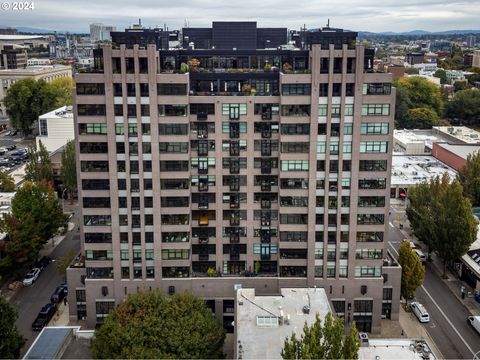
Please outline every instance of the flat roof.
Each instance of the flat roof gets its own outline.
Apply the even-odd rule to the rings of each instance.
[[[402,129],[400,130],[394,130],[394,140],[400,143],[404,146],[413,143],[424,143],[426,147],[431,149],[434,143],[447,141],[447,139],[443,137],[439,134],[433,134],[432,130],[412,129]]]
[[[54,359],[58,358],[61,350],[68,338],[71,334],[72,336],[73,328],[69,327],[45,327],[41,332],[35,340],[24,357],[24,359]]]
[[[314,324],[317,312],[322,320],[331,310],[330,305],[324,288],[283,288],[280,295],[255,296],[255,289],[241,289],[237,291],[236,304],[235,328],[237,344],[237,357],[247,359],[280,359],[285,338],[290,337],[294,331],[298,337],[303,333],[303,327],[305,323]],[[278,325],[257,325],[257,317],[278,318]],[[308,314],[304,313],[302,308],[306,305],[310,305],[310,310]],[[281,318],[283,313],[283,325]]]
[[[45,39],[45,36],[41,35],[0,35],[0,41],[10,41],[29,40],[34,40]]]
[[[455,144],[443,143],[439,143],[438,146],[443,148],[466,160],[468,156],[469,155],[477,151],[480,151],[480,144],[476,145],[477,144]]]
[[[434,360],[436,358],[431,349],[425,340],[405,339],[369,339],[369,346],[361,346],[358,355],[359,360],[386,359],[401,359],[422,360],[429,359]]]
[[[432,128],[434,133],[439,133],[447,135],[445,136],[453,137],[464,143],[469,144],[476,144],[480,143],[480,132],[465,126],[435,126]]]
[[[6,69],[0,70],[0,76],[11,75],[33,75],[42,73],[46,73],[51,71],[72,69],[68,66],[59,64],[54,65],[41,65],[29,66],[25,68],[13,69]]]
[[[58,108],[47,113],[40,115],[39,118],[46,119],[73,119],[73,111],[72,106],[64,106],[59,108]]]
[[[451,179],[455,178],[457,173],[455,170],[432,156],[406,155],[392,155],[392,171],[391,184],[392,186],[401,185],[412,185],[419,184],[432,178],[438,175],[442,175],[447,171]]]

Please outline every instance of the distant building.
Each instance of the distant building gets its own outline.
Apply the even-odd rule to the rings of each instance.
[[[452,84],[453,84],[457,81],[463,81],[467,80],[465,78],[464,72],[459,70],[445,70],[447,81],[447,83]]]
[[[473,54],[472,61],[472,67],[475,67],[480,68],[480,50],[475,50]]]
[[[13,45],[11,44],[22,45],[32,48],[37,47],[41,45],[48,47],[50,40],[50,36],[36,35],[0,35],[0,44]]]
[[[467,47],[472,48],[474,48],[476,45],[476,36],[474,35],[468,35],[466,39],[466,43]]]
[[[31,58],[27,60],[27,66],[40,66],[51,65],[51,60],[48,58]]]
[[[11,207],[11,201],[15,195],[15,192],[0,192],[0,216],[2,219],[4,215],[9,214],[10,214],[12,210]],[[0,259],[2,256],[3,246],[2,241],[6,238],[7,234],[7,233],[0,232]]]
[[[444,40],[437,40],[430,43],[430,51],[435,52],[439,52],[439,51],[451,53],[452,45],[450,41]]]
[[[16,35],[18,34],[17,29],[11,28],[3,28],[1,29],[0,30],[0,35]]]
[[[0,45],[0,69],[21,69],[27,67],[27,51],[25,47],[18,45]]]
[[[411,53],[407,53],[406,58],[407,59],[405,59],[407,63],[413,66],[413,65],[420,64],[424,62],[424,54],[421,52],[409,52]]]
[[[392,64],[387,66],[388,72],[390,72],[393,76],[393,81],[395,81],[399,79],[405,75],[405,67],[402,65],[398,65]]]
[[[65,106],[44,114],[39,117],[39,136],[36,137],[37,147],[40,140],[49,152],[54,152],[66,144],[70,140],[74,139],[73,111],[71,106]]]
[[[115,26],[111,26],[100,23],[92,23],[94,24],[90,24],[90,38],[92,42],[103,41],[111,41],[111,37],[110,33],[117,30]]]
[[[27,78],[32,78],[36,80],[43,79],[48,82],[61,77],[72,77],[72,71],[71,67],[62,65],[51,65],[53,66],[29,67],[22,69],[18,69],[0,70],[0,80],[1,84],[0,89],[0,117],[6,116],[6,109],[4,101],[7,91],[11,84],[12,84],[19,80]]]
[[[473,63],[473,53],[468,53],[470,54],[465,54],[464,57],[464,65],[470,67],[472,67]]]

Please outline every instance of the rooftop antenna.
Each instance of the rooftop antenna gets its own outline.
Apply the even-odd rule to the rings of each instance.
[[[330,21],[329,17],[327,23],[326,27],[329,28],[330,28]]]
[[[141,19],[139,17],[139,26],[141,26]]]

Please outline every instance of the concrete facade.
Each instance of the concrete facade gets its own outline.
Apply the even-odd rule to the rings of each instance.
[[[108,308],[121,301],[129,293],[157,287],[166,292],[191,291],[205,298],[228,330],[233,318],[234,284],[254,288],[259,295],[280,293],[282,287],[324,288],[328,296],[349,305],[348,321],[355,320],[361,330],[379,332],[381,317],[398,318],[398,303],[383,306],[385,271],[399,273],[400,269],[385,262],[387,238],[395,89],[391,87],[392,74],[364,71],[366,51],[362,46],[321,47],[313,43],[304,56],[309,67],[296,73],[283,65],[284,72],[263,75],[264,65],[253,74],[243,73],[253,82],[259,75],[273,78],[262,91],[268,93],[277,80],[282,93],[259,96],[260,88],[248,95],[226,89],[231,83],[210,80],[220,76],[236,78],[225,70],[190,71],[184,74],[162,67],[175,60],[152,45],[114,48],[105,45],[101,53],[103,68],[76,75],[77,93],[75,97],[75,130],[79,200],[84,222],[80,227],[82,251],[74,266],[67,271],[71,317],[86,317],[89,327],[102,322]],[[201,92],[192,84],[201,77],[213,82]],[[285,91],[295,85],[309,93],[294,95]],[[171,84],[177,95],[156,93]],[[205,112],[191,113],[205,103]],[[271,55],[282,55],[276,50],[269,50]],[[237,56],[228,50],[224,56]]]

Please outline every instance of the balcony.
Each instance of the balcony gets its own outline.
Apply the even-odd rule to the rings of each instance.
[[[208,114],[205,112],[198,112],[197,115],[197,121],[204,121],[208,119]]]

